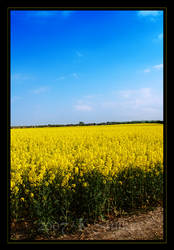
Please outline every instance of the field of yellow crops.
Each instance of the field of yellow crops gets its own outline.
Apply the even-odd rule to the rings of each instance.
[[[11,218],[31,218],[37,221],[70,221],[74,218],[97,218],[98,216],[118,210],[125,210],[144,206],[154,204],[162,199],[163,173],[163,125],[159,124],[123,124],[125,125],[91,126],[63,127],[53,128],[37,128],[11,129],[11,145],[10,190]]]

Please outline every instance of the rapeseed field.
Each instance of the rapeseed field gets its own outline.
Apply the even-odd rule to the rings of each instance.
[[[159,124],[123,124],[121,125],[89,126],[80,126],[72,127],[11,129],[10,150],[10,214],[12,219],[31,219],[37,223],[58,222],[70,222],[75,219],[95,220],[100,216],[120,211],[126,211],[131,209],[154,205],[162,200],[163,192],[163,125]]]

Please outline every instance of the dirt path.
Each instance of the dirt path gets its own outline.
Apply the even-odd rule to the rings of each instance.
[[[127,216],[123,216],[114,220],[110,220],[89,226],[83,229],[83,231],[75,234],[68,235],[64,235],[56,239],[59,240],[163,240],[163,208],[158,206],[155,210],[147,212],[140,213],[135,215]]]
[[[138,211],[131,214],[113,218],[93,224],[90,224],[81,230],[73,234],[65,234],[61,236],[57,236],[55,235],[48,238],[40,235],[35,236],[33,240],[63,240],[67,241],[72,240],[79,240],[77,241],[84,240],[163,240],[163,207],[158,207],[150,211],[146,211],[142,212]],[[27,235],[24,229],[23,230],[20,223],[19,228],[15,227],[16,231],[12,234],[12,238],[16,240],[20,240],[27,239]]]

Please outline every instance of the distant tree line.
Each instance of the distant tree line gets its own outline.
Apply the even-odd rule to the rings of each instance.
[[[81,121],[77,124],[55,124],[41,125],[37,125],[21,126],[11,126],[11,128],[35,128],[52,127],[62,127],[79,126],[86,126],[103,125],[108,125],[125,124],[129,124],[146,123],[156,123],[163,124],[164,122],[160,120],[143,120],[139,121],[133,121],[117,122],[112,122],[106,121],[108,122],[94,123],[85,123]]]

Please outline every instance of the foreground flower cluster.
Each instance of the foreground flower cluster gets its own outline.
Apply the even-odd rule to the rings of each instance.
[[[67,221],[74,217],[83,218],[93,218],[117,210],[125,210],[131,208],[139,207],[157,202],[162,199],[163,169],[163,126],[159,124],[131,124],[127,125],[91,126],[47,128],[11,129],[11,168],[10,172],[11,208],[11,214],[12,218],[33,218],[39,221]]]

